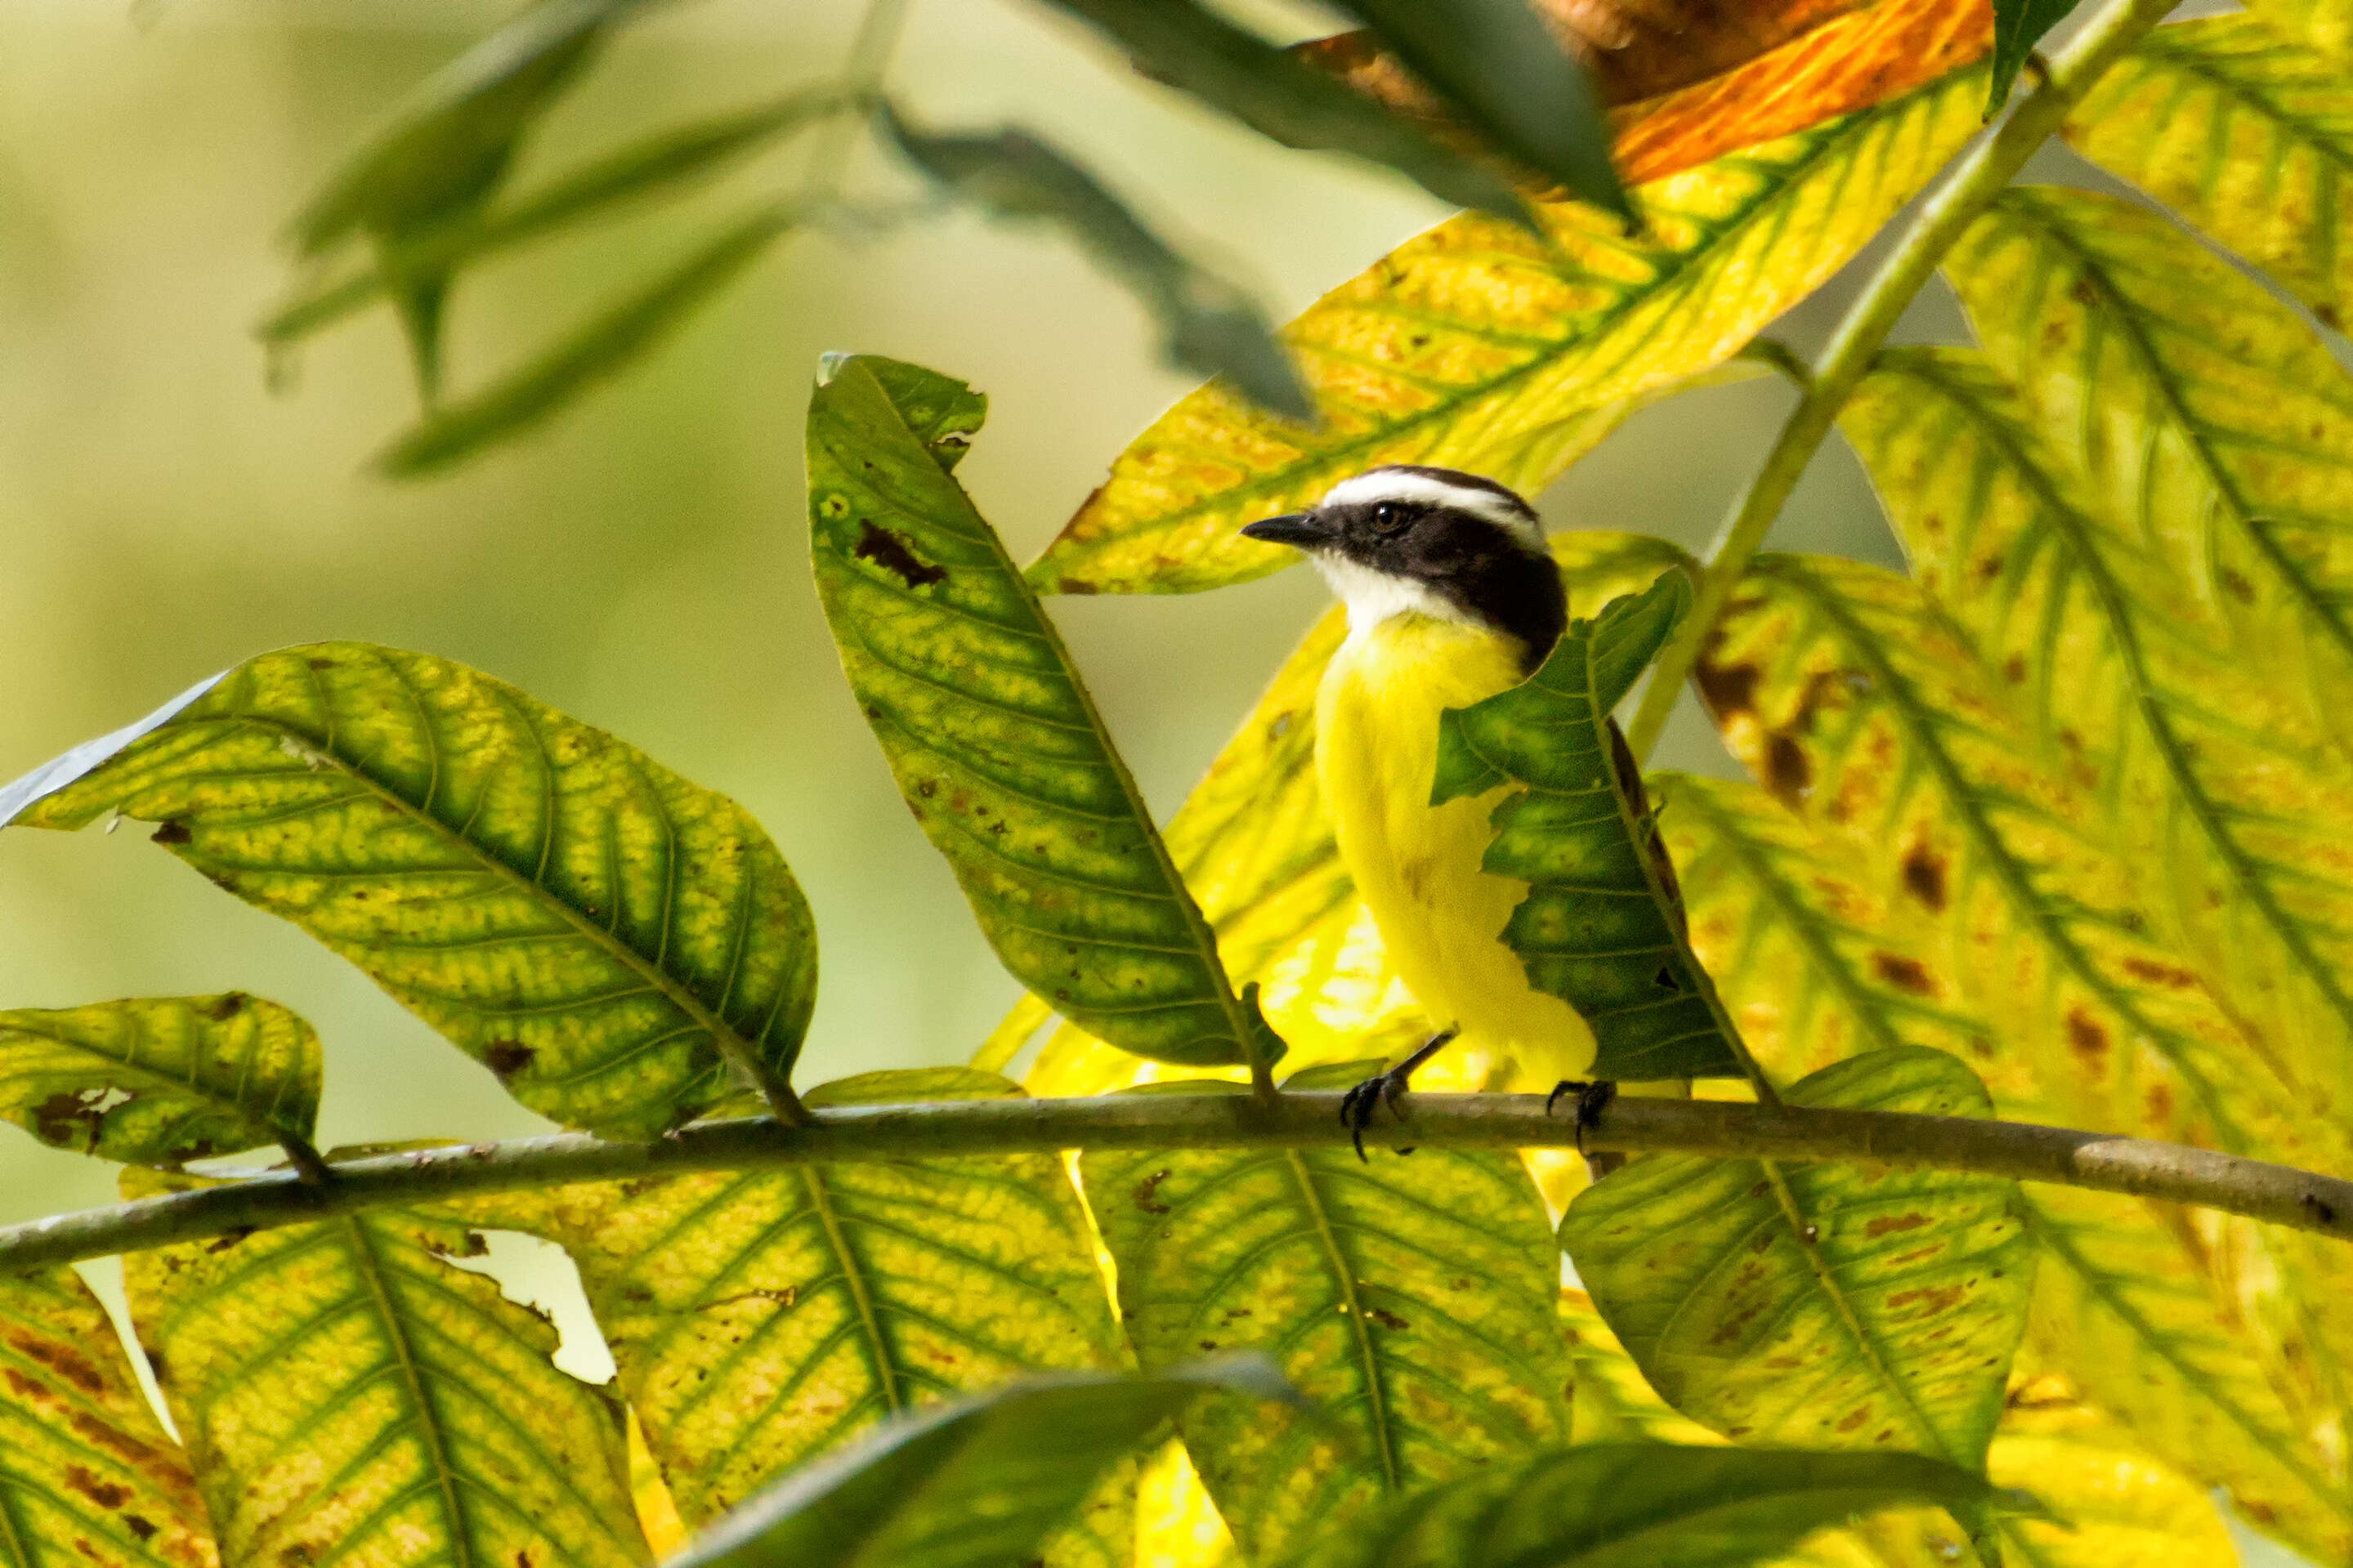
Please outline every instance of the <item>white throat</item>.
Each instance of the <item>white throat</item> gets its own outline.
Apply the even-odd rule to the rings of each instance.
[[[1319,551],[1311,555],[1312,562],[1346,608],[1351,637],[1361,637],[1384,621],[1405,614],[1418,614],[1436,619],[1469,624],[1469,616],[1423,584],[1377,571],[1331,552]]]

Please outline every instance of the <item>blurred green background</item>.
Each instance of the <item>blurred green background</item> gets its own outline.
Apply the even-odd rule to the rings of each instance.
[[[0,622],[10,675],[0,708],[0,777],[12,776],[257,651],[302,640],[356,637],[431,651],[491,670],[742,801],[765,823],[806,884],[823,932],[822,993],[801,1079],[964,1059],[1018,994],[975,932],[950,878],[907,815],[841,680],[807,573],[799,447],[806,385],[823,350],[871,350],[934,364],[993,395],[992,420],[960,475],[1024,559],[1052,535],[1129,438],[1190,384],[1155,362],[1152,330],[1127,296],[1050,236],[949,216],[871,243],[818,234],[794,238],[649,361],[522,442],[421,484],[375,479],[365,460],[415,415],[403,347],[381,310],[311,346],[276,395],[249,331],[289,279],[278,236],[304,196],[417,82],[501,20],[506,7],[451,0],[25,0],[0,10]],[[117,996],[245,989],[286,1002],[318,1025],[329,1068],[320,1141],[515,1136],[543,1127],[474,1066],[301,933],[224,897],[132,831],[0,834],[0,1006],[58,1006]],[[932,0],[914,7],[892,83],[935,125],[1025,121],[1071,147],[1172,231],[1228,264],[1285,317],[1443,214],[1416,189],[1338,161],[1284,153],[1145,80],[1060,19],[1009,0]],[[1316,580],[1297,572],[1208,596],[1057,601],[1054,605],[1155,809],[1166,817],[1324,598]],[[518,184],[652,126],[816,79],[838,61],[858,11],[850,4],[704,0],[669,7],[624,35],[529,150]],[[504,258],[459,289],[448,351],[453,391],[479,384],[682,250],[751,196],[798,174],[788,149],[684,204]],[[1682,399],[1630,425],[1544,499],[1553,525],[1648,530],[1699,546],[1768,442],[1790,394],[1767,379]],[[1783,522],[1783,544],[1893,559],[1886,531],[1852,460],[1828,454]],[[0,1223],[111,1200],[111,1169],[0,1127]],[[1658,761],[1671,766],[1726,766],[1705,726],[1685,713]],[[1838,286],[1783,329],[1809,345],[1834,317]],[[903,194],[904,179],[870,161],[856,183]],[[1950,332],[1952,307],[1930,300],[1920,330]]]

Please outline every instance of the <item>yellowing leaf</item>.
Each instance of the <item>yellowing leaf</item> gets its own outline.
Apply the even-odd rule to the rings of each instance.
[[[1238,1151],[1088,1151],[1079,1163],[1090,1206],[1114,1261],[1127,1334],[1146,1370],[1221,1352],[1264,1350],[1325,1416],[1324,1422],[1219,1400],[1200,1403],[1179,1418],[1179,1431],[1219,1511],[1251,1561],[1271,1562],[1377,1500],[1567,1439],[1569,1369],[1553,1316],[1559,1272],[1541,1200],[1518,1161],[1509,1155],[1433,1150],[1364,1163],[1342,1148]],[[1293,1078],[1292,1087],[1330,1087],[1328,1069]]]
[[[90,1563],[102,1568],[211,1568],[218,1562],[208,1521],[184,1454],[156,1423],[103,1308],[74,1271],[61,1268],[0,1278],[0,1561],[27,1568]]]
[[[1242,523],[1306,503],[1344,476],[1384,461],[1440,463],[1491,474],[1525,491],[1541,488],[1574,453],[1560,430],[1718,364],[1847,259],[1978,126],[1983,81],[1962,72],[1905,97],[1651,185],[1637,193],[1649,237],[1630,240],[1588,210],[1553,209],[1555,251],[1515,226],[1481,216],[1461,216],[1412,241],[1312,308],[1286,334],[1324,417],[1315,431],[1266,417],[1215,385],[1189,396],[1134,441],[1098,491],[1029,572],[1033,583],[1054,591],[1194,591],[1267,574],[1293,553],[1237,536]]]
[[[2344,0],[2256,0],[2248,9],[2285,36],[2300,40],[2341,64],[2353,57],[2353,7]]]
[[[2347,169],[2353,164],[2353,85],[2343,66],[2249,16],[2223,16],[2158,26],[2106,72],[2065,123],[2066,138],[2085,156],[2158,197],[2220,242],[2266,270],[2327,324],[2341,330],[2353,304],[2353,213],[2347,212]]]
[[[0,1114],[54,1145],[128,1163],[168,1164],[254,1147],[287,1137],[307,1143],[313,1129],[321,1081],[320,1047],[307,1022],[277,1004],[232,993],[205,997],[126,1000],[69,1009],[0,1011]]]
[[[443,1260],[480,1250],[480,1238],[448,1222],[387,1208],[314,1225],[297,1226],[135,1253],[125,1263],[133,1318],[188,1453],[230,1568],[356,1560],[386,1565],[468,1563],[576,1568],[649,1563],[630,1493],[623,1410],[612,1395],[554,1367],[556,1331],[537,1313],[504,1300],[496,1282]],[[124,1179],[128,1196],[176,1190],[197,1182],[132,1171]]]
[[[1638,1441],[1694,1445],[1725,1442],[1721,1436],[1674,1410],[1645,1381],[1638,1366],[1583,1289],[1563,1289],[1558,1310],[1575,1369],[1573,1441],[1578,1445]]]
[[[1760,1446],[1917,1452],[1976,1471],[1999,1415],[2008,1363],[2023,1330],[2035,1257],[2010,1209],[2017,1187],[2008,1180],[1838,1164],[1778,1165],[1770,1162],[1656,1155],[1634,1162],[1577,1195],[1561,1224],[1561,1239],[1588,1292],[1653,1386],[1681,1412],[1737,1440]],[[1945,1115],[1989,1115],[1987,1093],[1963,1064],[1937,1051],[1902,1047],[1870,1053],[1809,1076],[1785,1091],[1788,1102]]]

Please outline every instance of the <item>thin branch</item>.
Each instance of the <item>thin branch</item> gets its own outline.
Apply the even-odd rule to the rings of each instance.
[[[698,1124],[649,1144],[610,1143],[576,1133],[332,1162],[331,1181],[311,1183],[290,1172],[257,1173],[209,1187],[0,1228],[0,1271],[17,1271],[369,1210],[581,1182],[803,1165],[1069,1150],[1344,1147],[1350,1139],[1335,1093],[1288,1093],[1271,1105],[1245,1092],[909,1103],[817,1110],[805,1126],[762,1119]],[[1588,1150],[1791,1161],[1839,1161],[2017,1178],[2203,1206],[2353,1241],[2353,1182],[2187,1146],[2022,1123],[1829,1109],[1622,1098],[1609,1105],[1584,1140]],[[1408,1095],[1401,1135],[1420,1147],[1508,1149],[1575,1145],[1574,1119],[1547,1113],[1541,1095]]]
[[[2105,71],[2171,9],[2179,0],[2114,0],[2047,68],[2036,88],[2000,127],[1959,163],[1857,298],[1812,369],[1810,388],[1788,420],[1741,502],[1712,545],[1692,613],[1656,666],[1627,735],[1637,759],[1647,759],[1725,605],[1842,408],[1904,312],[1958,238],[1997,197]]]

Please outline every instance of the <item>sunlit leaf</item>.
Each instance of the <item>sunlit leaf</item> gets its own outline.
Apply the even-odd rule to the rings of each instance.
[[[1181,1441],[1171,1439],[1144,1468],[1138,1489],[1135,1568],[1229,1568],[1236,1562],[1233,1540],[1201,1482]]]
[[[2353,6],[2345,0],[2254,0],[2248,9],[2284,35],[2305,43],[2342,65],[2353,60]]]
[[[940,1399],[990,1388],[1031,1371],[1117,1371],[1124,1358],[1076,1191],[1058,1156],[1032,1154],[715,1173],[492,1199],[461,1211],[480,1224],[530,1230],[560,1242],[574,1258],[628,1394],[684,1520],[699,1527],[874,1422]],[[871,1074],[820,1087],[807,1097],[812,1106],[970,1100],[1019,1093],[1000,1078],[957,1068]],[[1108,1516],[1081,1521],[1095,1539],[1068,1541],[1054,1560],[1060,1568],[1119,1561],[1126,1522]]]
[[[1487,872],[1530,884],[1502,931],[1535,989],[1567,1002],[1594,1032],[1592,1077],[1640,1080],[1740,1074],[1738,1038],[1683,935],[1680,899],[1635,765],[1611,715],[1691,606],[1691,579],[1672,568],[1642,595],[1616,601],[1596,619],[1572,621],[1542,667],[1521,686],[1440,717],[1432,806],[1474,795],[1490,797],[1495,835],[1482,863]]]
[[[892,1421],[854,1446],[786,1477],[714,1527],[680,1559],[681,1568],[986,1568],[1040,1561],[1040,1544],[1080,1508],[1105,1471],[1153,1441],[1171,1417],[1206,1393],[1221,1390],[1261,1402],[1289,1396],[1280,1378],[1261,1358],[1201,1363],[1153,1377],[1076,1374],[1014,1385]]]
[[[797,205],[777,205],[762,207],[716,233],[649,283],[608,306],[542,354],[478,393],[436,407],[379,456],[376,465],[388,475],[409,478],[442,468],[492,442],[511,437],[544,418],[659,343],[801,219]]]
[[[375,300],[395,279],[446,273],[565,226],[601,216],[628,203],[673,193],[807,125],[813,119],[843,103],[840,94],[828,89],[793,93],[740,110],[666,128],[596,159],[489,214],[468,209],[458,217],[394,244],[381,264],[315,289],[273,313],[258,330],[263,340],[283,344],[308,335]]]
[[[2158,26],[2104,75],[2065,124],[2066,138],[2088,158],[2140,187],[2267,272],[2331,327],[2341,330],[2353,308],[2353,211],[2348,210],[2348,168],[2353,165],[2353,86],[2344,65],[2247,16],[2225,16]]]
[[[1326,1532],[1313,1549],[1288,1561],[1301,1568],[1466,1568],[1473,1564],[1542,1563],[1547,1568],[1639,1568],[1668,1563],[1679,1568],[1746,1568],[1795,1545],[1815,1530],[1876,1510],[1926,1502],[1969,1509],[1989,1495],[1986,1484],[1949,1466],[1904,1453],[1797,1453],[1646,1444],[1584,1446],[1498,1466],[1390,1506],[1386,1513]]]
[[[1029,989],[1102,1039],[1155,1059],[1209,1064],[1243,1061],[1264,1027],[1253,1004],[1235,996],[1219,964],[1216,940],[1176,871],[1060,640],[995,534],[947,471],[985,417],[985,400],[960,383],[899,362],[862,357],[837,362],[811,401],[808,431],[810,510],[817,584],[851,685],[918,821],[949,861],[1001,962]]]
[[[211,1568],[218,1562],[209,1521],[183,1454],[153,1415],[106,1311],[72,1269],[0,1275],[0,1561],[29,1568],[87,1563],[123,1568]]]
[[[780,1086],[797,1054],[814,999],[817,952],[808,908],[781,855],[741,806],[678,777],[633,748],[486,676],[447,660],[360,644],[332,642],[255,658],[145,720],[0,791],[0,821],[71,830],[112,812],[160,825],[153,837],[227,890],[303,927],[492,1070],[519,1100],[554,1120],[617,1137],[647,1137],[703,1112],[737,1089],[729,1062]]]
[[[1165,830],[1169,851],[1218,936],[1221,956],[1237,981],[1261,984],[1261,1004],[1301,1066],[1395,1055],[1427,1037],[1429,1022],[1389,965],[1374,925],[1341,863],[1318,793],[1313,761],[1314,695],[1325,667],[1345,632],[1345,614],[1335,607],[1317,621]],[[1592,616],[1610,599],[1644,588],[1687,558],[1671,543],[1640,535],[1579,529],[1553,538],[1572,615]],[[1108,1092],[1162,1074],[1064,1023],[1049,1037],[1028,1080],[1034,1092],[1050,1095]],[[1500,1065],[1490,1053],[1459,1044],[1422,1069],[1416,1081],[1429,1089],[1479,1088]]]
[[[181,1435],[230,1568],[356,1560],[388,1565],[468,1563],[579,1568],[649,1563],[629,1488],[623,1408],[612,1395],[553,1366],[557,1332],[541,1315],[504,1299],[496,1281],[445,1261],[480,1251],[480,1238],[456,1225],[391,1208],[331,1220],[134,1253],[124,1266],[133,1320]],[[139,1196],[201,1184],[133,1170],[125,1175],[126,1195]]]
[[[1673,1409],[1648,1385],[1636,1363],[1594,1306],[1590,1296],[1581,1289],[1563,1289],[1558,1310],[1575,1373],[1573,1440],[1577,1445],[1648,1442],[1694,1445],[1722,1444],[1726,1439]]]
[[[1518,1159],[1508,1154],[1433,1150],[1363,1163],[1345,1148],[1251,1151],[1087,1151],[1079,1165],[1091,1209],[1116,1266],[1120,1304],[1131,1343],[1146,1370],[1169,1367],[1197,1355],[1262,1349],[1324,1414],[1321,1420],[1218,1400],[1193,1406],[1178,1422],[1192,1459],[1244,1553],[1264,1563],[1298,1548],[1315,1529],[1352,1518],[1380,1498],[1468,1473],[1567,1438],[1570,1370],[1553,1316],[1559,1272],[1541,1200]],[[1332,1088],[1362,1075],[1362,1067],[1314,1069],[1288,1080],[1293,1088]]]
[[[1992,0],[1995,37],[1991,63],[1992,77],[1987,108],[1989,119],[2007,103],[2015,79],[2037,44],[2074,9],[2077,0]]]
[[[1494,146],[1586,201],[1630,220],[1634,215],[1609,160],[1609,137],[1595,84],[1581,65],[1556,42],[1525,0],[1338,0],[1341,6],[1365,20],[1406,66],[1458,106]]]
[[[1577,1197],[1561,1225],[1561,1240],[1595,1302],[1655,1388],[1683,1413],[1747,1445],[1923,1453],[1976,1471],[1999,1418],[2009,1363],[2023,1331],[2034,1268],[2033,1247],[2012,1211],[2016,1184],[1993,1177],[1656,1154],[1632,1163]],[[1788,1102],[1952,1116],[1987,1116],[1992,1109],[1983,1088],[1961,1062],[1935,1050],[1904,1047],[1871,1053],[1813,1074],[1783,1091]]]
[[[1576,452],[1555,442],[1565,421],[1658,390],[1723,362],[1853,254],[1978,126],[1982,78],[1963,73],[1908,96],[1638,191],[1649,237],[1629,240],[1591,209],[1547,208],[1557,250],[1496,219],[1465,215],[1412,241],[1312,308],[1285,334],[1324,418],[1315,432],[1271,420],[1215,386],[1188,396],[1137,439],[1029,574],[1042,588],[1059,591],[1194,591],[1265,574],[1297,554],[1238,536],[1244,522],[1310,503],[1338,479],[1381,462],[1438,463],[1491,474],[1533,494]]]
[[[0,1011],[0,1113],[48,1143],[117,1161],[167,1165],[291,1138],[307,1143],[315,1121],[322,1073],[319,1044],[308,1023],[280,1005],[237,992],[214,996],[125,1000],[58,1010]]]
[[[1430,137],[1203,5],[1182,0],[1053,0],[1060,7],[1088,21],[1127,50],[1151,74],[1205,100],[1288,147],[1346,152],[1386,165],[1412,178],[1442,200],[1518,221],[1525,210],[1508,180]]]
[[[1314,420],[1316,412],[1271,324],[1245,289],[1179,251],[1069,155],[1018,126],[984,133],[937,133],[916,127],[886,105],[881,121],[899,151],[956,199],[1002,219],[1046,221],[1060,228],[1145,306],[1162,331],[1162,354],[1171,364],[1208,376],[1224,377],[1240,394],[1284,421]]]

